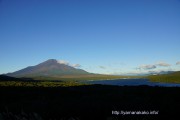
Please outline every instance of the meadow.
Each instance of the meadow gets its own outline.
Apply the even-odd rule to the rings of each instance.
[[[7,86],[22,87],[64,87],[75,86],[86,85],[84,84],[73,81],[67,81],[69,82],[62,81],[64,82],[60,81],[0,81],[0,86]]]
[[[174,83],[180,83],[180,72],[173,72],[175,73],[166,74],[158,75],[154,75],[148,76],[145,78],[147,78],[154,82],[159,82]]]

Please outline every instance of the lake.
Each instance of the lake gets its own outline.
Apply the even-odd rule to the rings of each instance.
[[[136,86],[143,85],[154,86],[169,87],[180,87],[180,84],[173,83],[169,83],[155,82],[151,82],[150,80],[146,79],[117,79],[115,80],[90,80],[85,82],[85,83],[92,84],[98,84],[107,85],[111,85],[126,86]]]

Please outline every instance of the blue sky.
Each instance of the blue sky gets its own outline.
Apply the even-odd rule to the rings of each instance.
[[[80,64],[82,69],[95,73],[115,74],[138,73],[145,73],[150,71],[171,70],[180,70],[180,21],[180,0],[0,0],[0,74],[19,70],[25,67],[35,65],[48,59],[54,59],[67,61],[71,64]]]

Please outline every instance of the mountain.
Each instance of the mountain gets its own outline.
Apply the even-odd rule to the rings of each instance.
[[[20,80],[20,78],[16,78],[4,75],[0,75],[0,81],[16,81]]]
[[[77,69],[68,65],[58,63],[58,61],[54,59],[50,59],[46,61],[34,66],[30,66],[28,67],[15,72],[6,74],[7,76],[18,77],[58,77],[64,75],[82,75],[91,74],[81,69]]]

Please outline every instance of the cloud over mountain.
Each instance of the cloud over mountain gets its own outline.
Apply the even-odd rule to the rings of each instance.
[[[72,64],[65,60],[57,60],[57,63],[66,65],[76,68],[78,68],[82,66],[79,64]]]
[[[69,65],[69,62],[64,60],[57,60],[58,63],[61,64]]]
[[[81,67],[81,65],[79,64],[73,64],[70,66],[77,68]]]

